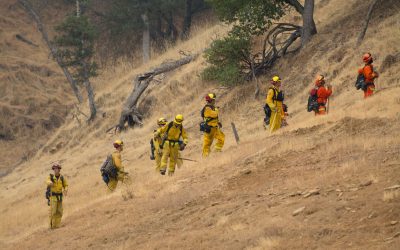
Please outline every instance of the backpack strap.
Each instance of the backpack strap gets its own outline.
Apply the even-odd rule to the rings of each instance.
[[[173,125],[173,124],[172,120],[171,122],[169,122],[167,130],[165,133],[165,137],[168,138],[168,134]],[[182,134],[183,127],[184,126],[180,125],[180,131],[179,138],[180,138]]]
[[[273,97],[273,101],[277,101],[277,93],[278,91],[274,88],[273,87],[269,87],[269,89],[272,89],[274,93]]]
[[[207,123],[213,120],[214,120],[218,119],[218,117],[214,118],[206,118],[204,115],[205,109],[208,107],[212,109],[213,110],[215,110],[215,107],[213,105],[207,104],[203,107],[203,108],[201,112],[201,115],[205,122]]]

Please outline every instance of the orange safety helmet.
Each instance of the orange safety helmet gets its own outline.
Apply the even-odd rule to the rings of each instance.
[[[325,83],[325,80],[324,75],[321,74],[317,76],[315,83],[317,86],[320,86]]]
[[[369,53],[365,53],[363,56],[363,61],[366,63],[370,63],[368,62],[372,61],[372,57],[371,53],[367,52]]]

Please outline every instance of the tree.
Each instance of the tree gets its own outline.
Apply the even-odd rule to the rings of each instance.
[[[90,22],[88,17],[81,15],[69,15],[62,23],[55,28],[58,33],[55,39],[55,43],[59,46],[57,53],[62,60],[62,64],[66,67],[69,68],[78,84],[82,84],[85,86],[88,96],[89,105],[91,114],[89,118],[89,121],[95,118],[97,111],[94,99],[94,92],[89,79],[97,75],[97,64],[93,61],[94,51],[94,44],[97,34],[95,27]],[[77,12],[79,13],[79,7]]]
[[[36,23],[39,31],[41,32],[43,40],[45,41],[53,57],[62,70],[68,81],[79,103],[83,102],[82,101],[82,97],[77,86],[76,82],[67,68],[62,64],[62,60],[57,54],[57,48],[51,43],[46,29],[39,15],[28,0],[19,0],[19,2],[26,10],[34,20]]]
[[[317,32],[313,16],[314,8],[314,0],[305,0],[305,6],[303,6],[296,0],[254,0],[250,1],[244,0],[208,0],[214,8],[220,20],[234,25],[228,36],[236,39],[243,37],[249,37],[250,41],[255,36],[265,35],[264,44],[262,51],[248,54],[248,58],[242,59],[240,74],[245,77],[241,79],[251,79],[261,72],[272,66],[278,58],[290,53],[297,51],[300,47],[291,50],[297,39],[301,37],[301,47],[305,46],[310,40],[312,36]],[[294,24],[286,23],[272,23],[286,14],[289,8],[293,8],[303,17],[303,27]],[[210,68],[218,67],[211,57],[206,57],[207,61],[211,64]],[[226,46],[211,46],[212,50],[220,50]],[[230,39],[220,39],[221,42],[229,43]],[[216,51],[209,54],[220,54]],[[206,69],[205,73],[210,72],[210,69]],[[223,74],[226,76],[229,78],[229,74]],[[230,71],[235,74],[238,72]],[[216,77],[215,80],[221,80]],[[220,73],[219,76],[224,75]]]

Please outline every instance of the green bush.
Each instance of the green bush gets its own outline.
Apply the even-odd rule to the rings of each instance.
[[[248,65],[250,53],[251,42],[249,36],[237,36],[231,34],[230,36],[213,41],[210,48],[206,49],[204,57],[210,65],[203,71],[202,76],[203,80],[214,80],[226,85],[234,85],[243,82],[244,78],[242,70],[246,64]]]

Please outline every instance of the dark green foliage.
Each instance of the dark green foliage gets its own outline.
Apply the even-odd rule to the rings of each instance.
[[[243,31],[252,35],[258,35],[263,34],[268,27],[272,24],[272,20],[276,20],[284,15],[284,1],[280,0],[208,0],[214,8],[220,20],[229,23],[235,23],[235,27],[243,30]]]
[[[241,83],[244,79],[244,75],[248,73],[251,67],[250,57],[251,53],[251,36],[258,35],[262,35],[271,25],[273,20],[277,20],[284,15],[285,4],[283,0],[207,0],[213,7],[220,19],[225,22],[234,24],[233,28],[227,38],[217,40],[213,42],[211,46],[206,52],[205,58],[210,65],[203,73],[204,78],[210,80],[217,80],[223,83]]]
[[[251,47],[250,38],[246,36],[239,37],[231,35],[223,39],[213,41],[210,47],[205,52],[206,61],[212,65],[205,69],[202,75],[203,79],[208,80],[215,80],[225,85],[232,85],[240,83],[243,81],[242,69],[249,65],[250,47]]]
[[[58,34],[55,39],[58,49],[57,53],[61,58],[64,65],[71,69],[74,77],[78,83],[82,83],[91,77],[97,75],[97,64],[92,61],[94,54],[94,42],[98,35],[95,27],[91,24],[89,19],[85,16],[74,16],[70,15],[60,25],[55,28]]]

